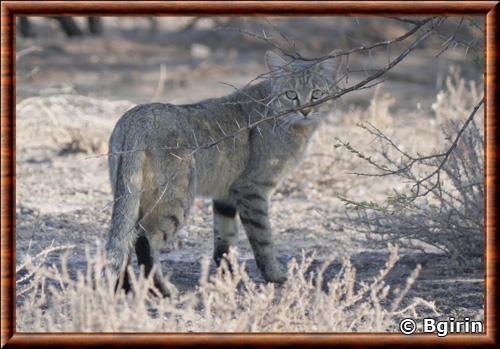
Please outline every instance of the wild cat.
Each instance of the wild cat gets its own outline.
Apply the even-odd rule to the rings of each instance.
[[[114,197],[111,227],[106,247],[108,257],[116,273],[122,273],[130,262],[131,252],[134,248],[138,261],[147,276],[154,269],[154,286],[166,297],[169,292],[162,275],[158,247],[173,238],[186,221],[195,197],[201,196],[213,199],[214,259],[218,266],[224,255],[238,240],[238,215],[254,252],[256,263],[266,281],[280,283],[286,281],[286,272],[276,257],[268,211],[270,197],[279,184],[301,160],[311,137],[331,105],[327,102],[306,108],[300,108],[321,99],[336,90],[345,67],[345,57],[336,50],[329,55],[336,56],[319,62],[295,60],[288,62],[274,52],[267,52],[265,58],[269,71],[268,78],[240,89],[225,97],[209,99],[194,104],[180,105],[157,103],[139,105],[124,114],[113,129],[109,145],[109,168]],[[130,286],[125,272],[122,286],[128,291]]]

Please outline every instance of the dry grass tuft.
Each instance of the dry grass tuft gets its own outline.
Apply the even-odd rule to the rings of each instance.
[[[22,147],[38,148],[42,147],[51,149],[62,155],[72,153],[99,154],[107,152],[107,141],[118,116],[131,107],[133,103],[126,101],[114,101],[99,99],[73,94],[55,94],[28,98],[17,104],[16,108],[18,129],[17,136],[18,144]],[[52,127],[43,127],[47,124]]]
[[[398,248],[389,245],[389,256],[386,264],[372,280],[357,282],[356,271],[348,259],[343,259],[341,270],[329,281],[324,280],[325,271],[332,261],[326,262],[315,271],[311,268],[314,258],[303,253],[301,261],[292,260],[289,264],[289,281],[280,287],[270,284],[257,284],[249,277],[244,264],[238,263],[236,251],[232,250],[228,257],[228,264],[223,263],[214,275],[209,275],[209,259],[202,260],[202,273],[198,288],[182,293],[178,292],[172,287],[172,297],[166,299],[154,298],[148,290],[153,286],[151,278],[131,276],[135,291],[127,295],[123,292],[114,293],[115,278],[109,274],[102,254],[91,255],[87,251],[87,269],[72,276],[67,268],[66,254],[62,256],[60,266],[42,266],[38,263],[25,263],[17,271],[23,270],[30,276],[18,279],[18,291],[23,298],[22,304],[17,309],[17,331],[80,332],[138,331],[155,332],[230,332],[307,331],[311,332],[396,331],[397,319],[407,315],[417,316],[421,310],[436,312],[433,303],[417,298],[407,301],[402,306],[405,295],[417,278],[419,267],[412,273],[404,290],[392,290],[390,286],[384,283],[384,279],[398,261]],[[52,247],[38,256],[45,256],[56,248]],[[22,285],[27,279],[31,280],[28,288]]]

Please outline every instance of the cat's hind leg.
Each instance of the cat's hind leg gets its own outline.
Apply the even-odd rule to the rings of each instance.
[[[148,162],[146,170],[150,175],[145,175],[146,179],[145,189],[141,202],[141,217],[138,223],[138,228],[141,232],[135,246],[139,264],[143,266],[147,276],[154,267],[153,279],[155,286],[164,297],[169,295],[168,288],[164,281],[159,257],[160,253],[159,247],[172,240],[185,222],[189,213],[195,195],[195,184],[194,165],[186,160],[182,161],[167,162],[163,159],[152,159]]]
[[[213,258],[217,266],[219,266],[225,254],[228,254],[230,246],[235,246],[238,240],[238,225],[236,217],[237,213],[236,207],[230,200],[213,200],[213,214],[214,236],[214,245]]]
[[[144,273],[145,278],[146,276],[147,278],[154,268],[153,282],[155,287],[164,298],[170,296],[170,292],[164,280],[162,272],[161,267],[159,256],[159,252],[151,246],[151,242],[145,233],[141,233],[138,238],[135,244],[135,250],[137,257],[138,263]]]

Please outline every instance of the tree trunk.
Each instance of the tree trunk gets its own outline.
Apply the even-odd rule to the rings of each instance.
[[[94,35],[101,35],[103,31],[103,27],[102,22],[100,17],[90,16],[92,17],[88,17],[88,28],[90,33]]]
[[[65,16],[59,16],[55,19],[59,21],[61,28],[68,37],[81,36],[83,35],[83,31],[79,28],[73,18]]]
[[[20,31],[21,35],[24,37],[35,37],[36,35],[33,30],[31,23],[27,17],[19,17],[19,21],[18,24]]]

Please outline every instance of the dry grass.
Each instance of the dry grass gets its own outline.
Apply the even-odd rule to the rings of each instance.
[[[23,151],[25,147],[36,148],[42,147],[54,149],[60,154],[74,153],[95,154],[107,153],[107,140],[117,118],[128,109],[132,107],[132,103],[127,101],[117,101],[103,100],[70,93],[57,93],[28,98],[17,104],[16,110],[18,127],[17,142]]]
[[[397,250],[391,247],[388,262],[375,279],[359,280],[349,260],[344,260],[342,270],[327,281],[322,280],[329,263],[316,270],[311,255],[289,264],[289,281],[281,287],[257,283],[251,279],[244,265],[236,263],[236,254],[231,256],[233,275],[219,269],[215,275],[209,275],[208,260],[203,261],[203,272],[197,288],[176,293],[169,299],[152,298],[147,291],[152,281],[139,277],[135,281],[137,293],[127,295],[114,293],[114,279],[106,271],[105,261],[100,255],[87,254],[87,268],[67,264],[65,258],[53,265],[45,259],[50,253],[70,246],[51,247],[32,257],[27,257],[18,267],[17,331],[64,331],[141,331],[166,332],[205,331],[209,332],[252,331],[342,332],[347,331],[397,331],[398,320],[405,315],[417,316],[434,311],[433,304],[419,298],[407,299],[406,295],[416,278],[417,271],[410,277],[407,288],[397,292],[384,282],[384,278],[397,261]],[[301,248],[313,249],[322,255],[320,259],[347,251],[340,238],[351,241],[352,236],[334,226],[340,204],[335,194],[351,194],[370,199],[384,194],[394,183],[389,178],[379,182],[391,182],[372,187],[367,179],[345,174],[360,165],[351,155],[334,149],[335,136],[344,136],[370,147],[370,141],[353,124],[364,121],[390,127],[389,133],[399,138],[408,151],[420,151],[423,145],[428,149],[439,145],[441,130],[436,126],[449,116],[449,94],[437,98],[435,118],[421,119],[417,129],[401,121],[390,112],[395,99],[378,87],[367,110],[355,109],[342,115],[334,112],[314,138],[306,160],[278,191],[272,209],[277,240],[295,252]],[[18,155],[28,157],[42,149],[49,149],[56,164],[77,160],[76,174],[83,163],[103,182],[103,198],[109,199],[108,184],[105,180],[105,171],[93,162],[77,162],[106,152],[108,135],[117,117],[133,104],[125,101],[112,102],[75,95],[64,94],[37,97],[18,103]],[[209,229],[208,206],[201,203],[204,215],[193,215],[190,227],[182,241],[197,241],[198,250],[207,251]],[[99,206],[88,214],[91,220],[99,219],[99,232],[106,230],[105,225],[109,213]],[[469,92],[472,85],[451,79],[448,83],[459,97]],[[89,187],[96,184],[74,181],[61,187],[63,204],[72,188]],[[64,227],[55,232],[63,241],[74,242],[65,235],[81,239],[80,232],[72,232],[73,227]],[[81,205],[96,207],[96,196],[90,196]],[[44,201],[48,194],[55,198],[50,190],[37,195]],[[64,157],[64,151],[80,153]],[[76,269],[86,271],[76,275]],[[294,246],[294,239],[302,243]],[[29,197],[34,196],[30,187]]]
[[[330,262],[325,263],[314,271],[311,267],[314,258],[303,253],[300,263],[293,259],[289,264],[289,281],[279,287],[272,284],[256,284],[247,274],[245,265],[237,262],[237,254],[233,249],[228,258],[232,274],[225,263],[214,275],[209,275],[208,259],[202,260],[202,274],[198,286],[192,290],[179,294],[172,285],[172,298],[162,299],[151,296],[152,280],[140,276],[131,278],[135,291],[129,294],[114,292],[115,278],[107,272],[105,260],[101,254],[88,254],[86,271],[73,276],[67,268],[66,257],[62,256],[60,265],[44,266],[43,257],[56,250],[70,247],[52,247],[33,258],[25,256],[25,261],[18,269],[18,294],[23,297],[22,305],[17,308],[17,331],[80,332],[136,331],[167,332],[256,332],[279,331],[307,332],[396,331],[398,319],[406,315],[417,317],[420,310],[436,312],[433,303],[417,298],[403,301],[408,290],[417,278],[419,267],[409,276],[405,289],[394,290],[383,281],[398,259],[398,248],[389,245],[389,256],[386,264],[371,281],[356,281],[356,271],[348,259],[343,259],[341,270],[329,281],[324,280],[323,275]],[[23,286],[29,280],[30,287]]]

